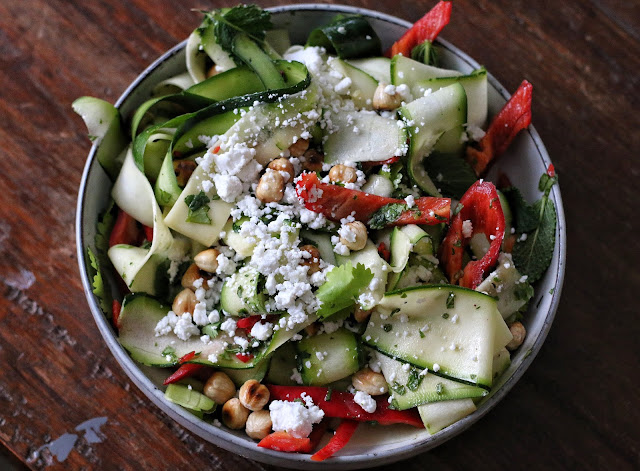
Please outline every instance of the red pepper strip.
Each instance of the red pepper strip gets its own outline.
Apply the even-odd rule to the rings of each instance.
[[[252,354],[236,353],[236,355],[235,355],[238,359],[244,363],[246,363],[250,361],[250,360],[254,358],[254,355]]]
[[[408,30],[405,33],[399,40],[395,42],[385,55],[388,57],[392,57],[397,54],[401,54],[407,57],[411,57],[411,50],[417,45],[427,40],[432,41],[436,38],[443,28],[449,23],[452,9],[452,2],[448,1],[440,1]]]
[[[117,216],[116,221],[110,235],[109,242],[109,247],[119,244],[137,245],[139,243],[140,233],[135,219],[120,209]]]
[[[118,300],[113,300],[112,303],[112,317],[113,323],[115,327],[119,328],[119,318],[121,310],[121,304]]]
[[[386,261],[389,262],[390,258],[390,252],[388,248],[387,250],[385,243],[381,242],[378,247],[378,251],[379,255]]]
[[[174,383],[182,379],[193,376],[196,372],[200,370],[205,365],[199,364],[189,363],[185,363],[178,368],[174,373],[164,380],[163,384],[166,385]]]
[[[179,364],[182,364],[187,362],[195,358],[196,356],[195,350],[191,352],[186,354],[178,360]]]
[[[519,131],[528,127],[531,122],[531,108],[533,85],[524,79],[518,89],[493,120],[483,138],[479,141],[477,149],[471,146],[467,148],[466,159],[479,176],[483,174],[491,162],[506,150]]]
[[[344,420],[339,425],[335,433],[328,443],[320,450],[311,456],[311,460],[316,461],[323,461],[328,458],[341,449],[346,445],[353,435],[358,425],[358,422],[349,420]]]
[[[461,286],[474,289],[481,283],[485,273],[497,262],[498,257],[505,233],[505,219],[498,195],[495,187],[492,183],[480,180],[473,184],[462,197],[459,203],[463,206],[459,213],[454,216],[446,236],[442,243],[440,259],[452,284],[458,282]],[[490,240],[490,247],[486,254],[479,260],[469,262],[461,273],[462,268],[464,248],[469,242],[469,238],[464,237],[462,228],[464,220],[470,220],[473,227],[473,234],[484,233]]]
[[[385,160],[379,161],[369,161],[361,162],[362,169],[365,171],[377,166],[387,165],[391,165],[399,161],[400,157],[396,156]]]
[[[237,327],[250,331],[254,325],[262,320],[262,315],[255,315],[242,318],[237,321]],[[267,315],[265,320],[268,322],[272,322],[280,316],[276,315]]]
[[[245,329],[249,331],[251,330],[253,326],[261,320],[261,315],[254,315],[248,317],[242,318],[237,321],[237,327],[240,328]]]
[[[549,164],[547,171],[548,176],[552,178],[556,176],[555,168],[553,164]]]
[[[277,432],[273,432],[261,440],[258,444],[259,447],[271,449],[276,451],[287,452],[310,453],[312,450],[312,446],[310,438],[297,438],[284,431]]]
[[[312,398],[315,405],[324,411],[326,417],[346,419],[360,421],[374,421],[382,425],[387,425],[401,423],[423,428],[423,423],[416,409],[401,411],[389,409],[388,396],[376,396],[377,407],[375,412],[369,413],[363,410],[354,400],[354,395],[346,392],[332,391],[329,401],[326,399],[328,391],[327,387],[307,386],[286,386],[268,385],[271,400],[279,400],[292,401],[301,397],[303,393]]]
[[[306,208],[317,213],[321,213],[330,220],[337,222],[352,214],[356,220],[368,223],[372,215],[379,209],[388,204],[406,204],[405,200],[383,197],[356,190],[347,189],[341,186],[321,182],[315,173],[303,173],[296,184],[296,190],[298,197],[302,199]],[[388,225],[424,224],[433,225],[448,221],[450,217],[450,206],[451,200],[447,198],[422,197],[415,200],[415,207],[403,212],[398,219]]]
[[[149,242],[152,242],[153,240],[153,228],[145,225],[143,225],[143,228],[146,240]]]

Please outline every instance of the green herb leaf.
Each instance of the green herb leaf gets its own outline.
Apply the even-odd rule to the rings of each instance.
[[[394,381],[390,386],[392,390],[396,393],[401,396],[405,394],[406,392],[406,387],[396,381]]]
[[[433,152],[423,161],[425,169],[436,185],[444,196],[460,199],[469,187],[474,184],[477,178],[473,169],[464,159],[456,155],[451,155],[447,153]]]
[[[176,363],[178,362],[178,358],[177,356],[174,348],[170,346],[167,346],[161,353],[164,357],[168,357],[170,358],[166,361],[170,361],[172,363]]]
[[[524,301],[528,301],[532,298],[534,294],[534,290],[531,284],[527,281],[521,283],[517,283],[514,287],[514,295],[517,300]]]
[[[407,388],[412,391],[416,391],[420,385],[424,377],[418,369],[412,368],[410,372],[409,377],[407,383]]]
[[[367,19],[359,15],[338,15],[328,24],[312,31],[309,35],[307,42],[307,46],[317,46],[324,47],[328,53],[337,55],[342,59],[377,56],[381,56],[381,42],[374,29],[372,28]]]
[[[112,199],[107,209],[102,215],[97,224],[97,230],[95,238],[95,245],[99,258],[105,257],[109,248],[109,237],[115,223],[115,203]]]
[[[528,281],[532,283],[539,279],[547,269],[551,261],[555,244],[556,212],[553,202],[547,198],[543,198],[534,204],[533,208],[540,213],[540,221],[538,226],[534,232],[528,235],[526,240],[517,242],[513,249],[513,261],[520,272],[528,276]]]
[[[91,249],[87,247],[87,255],[89,263],[89,275],[92,281],[92,290],[95,296],[97,297],[99,306],[103,313],[107,315],[111,312],[112,306],[111,307],[112,298],[109,292],[105,288],[104,282],[102,276],[98,259],[94,254]]]
[[[214,33],[217,43],[228,52],[232,52],[234,39],[237,34],[243,32],[257,42],[263,42],[265,37],[265,31],[273,28],[271,21],[271,13],[263,10],[256,5],[246,5],[242,4],[227,10],[218,10],[214,11],[209,14],[214,22]]]
[[[334,268],[327,274],[325,283],[316,291],[316,295],[321,304],[317,314],[321,318],[326,318],[342,310],[355,304],[360,291],[368,286],[374,274],[362,264],[358,264],[354,267],[350,261],[345,264]]]
[[[395,222],[401,215],[408,208],[406,204],[398,203],[391,203],[382,207],[374,213],[368,223],[369,227],[372,229],[381,229]]]
[[[447,297],[446,304],[447,309],[451,309],[455,307],[455,294],[454,292],[450,292]]]
[[[209,202],[212,200],[201,190],[200,193],[196,195],[189,195],[183,199],[189,210],[186,220],[188,222],[202,224],[211,224],[211,220],[208,213],[209,211]]]
[[[502,191],[508,202],[513,214],[513,226],[518,233],[525,233],[535,230],[538,225],[538,214],[531,205],[526,202],[518,188],[514,187],[509,187]]]

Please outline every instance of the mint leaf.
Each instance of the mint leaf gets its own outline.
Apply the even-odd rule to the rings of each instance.
[[[327,274],[325,283],[316,291],[316,295],[321,304],[317,314],[320,318],[326,318],[342,310],[355,304],[361,289],[366,288],[373,277],[373,273],[362,264],[358,264],[354,267],[350,261],[345,264],[334,268]]]
[[[273,28],[271,21],[271,13],[263,10],[259,7],[255,5],[244,5],[242,4],[230,9],[217,10],[210,13],[211,17],[214,22],[214,32],[217,43],[228,52],[233,52],[232,48],[235,36],[242,31],[257,42],[263,42],[265,37],[265,31]]]
[[[513,249],[513,260],[520,272],[528,276],[527,282],[533,283],[541,277],[548,267],[551,261],[555,244],[556,212],[554,204],[549,198],[550,191],[558,179],[557,175],[551,176],[544,172],[539,181],[539,189],[544,192],[542,198],[533,205],[533,210],[538,216],[538,223],[535,231],[528,234],[525,240],[520,239]]]
[[[523,233],[535,230],[538,225],[538,212],[530,205],[526,202],[518,188],[514,187],[509,187],[502,190],[502,191],[506,198],[512,211],[513,217],[512,225],[518,233]]]
[[[399,218],[404,211],[408,209],[408,205],[400,203],[392,203],[384,206],[377,210],[371,217],[368,224],[371,229],[381,229],[394,222]]]
[[[434,152],[423,160],[424,167],[428,175],[432,178],[434,183],[439,189],[443,196],[460,199],[470,186],[474,184],[477,179],[476,175],[473,169],[463,158],[443,152]]]
[[[514,247],[512,253],[514,262],[519,271],[528,276],[527,281],[532,283],[539,279],[548,267],[551,261],[555,244],[556,214],[555,207],[552,201],[547,198],[543,198],[535,203],[533,208],[540,213],[540,218],[538,226],[532,233],[528,234],[526,240],[517,242]]]
[[[92,281],[92,290],[95,296],[97,297],[100,308],[106,316],[111,312],[112,306],[111,307],[112,300],[111,295],[105,287],[100,268],[100,264],[97,258],[91,249],[87,246],[87,256],[89,264],[89,275]]]
[[[200,193],[196,195],[189,195],[183,200],[188,207],[188,214],[186,220],[188,222],[202,224],[211,224],[211,220],[208,214],[209,210],[209,202],[212,200],[201,190]]]

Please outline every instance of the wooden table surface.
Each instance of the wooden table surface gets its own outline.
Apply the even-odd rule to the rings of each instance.
[[[227,452],[184,430],[153,406],[125,375],[104,344],[85,301],[77,266],[74,227],[77,191],[89,146],[82,120],[71,111],[71,102],[80,95],[93,95],[114,102],[136,75],[161,53],[186,37],[200,20],[192,9],[214,8],[224,4],[202,0],[136,0],[126,1],[4,0],[0,2],[0,175],[0,432],[1,453],[17,466],[35,469],[275,469]],[[578,0],[570,2],[506,0],[455,0],[452,22],[441,35],[485,65],[511,91],[526,77],[535,85],[533,121],[559,173],[568,227],[568,255],[565,287],[554,325],[537,359],[508,396],[472,429],[432,451],[386,469],[637,469],[640,465],[640,331],[638,295],[640,291],[638,204],[640,125],[636,112],[640,109],[640,3],[617,0]],[[415,21],[436,2],[370,0],[351,3]],[[75,444],[66,458],[50,452],[52,442]],[[262,2],[264,7],[287,2]]]

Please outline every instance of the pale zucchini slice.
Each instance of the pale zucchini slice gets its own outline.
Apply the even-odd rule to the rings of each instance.
[[[333,164],[343,162],[381,161],[397,156],[405,155],[406,147],[406,133],[404,127],[399,126],[397,120],[381,116],[373,112],[364,110],[336,114],[332,113],[330,118],[333,128],[327,136],[324,144],[325,162]]]
[[[199,352],[197,363],[212,364],[208,359],[209,355],[213,354],[217,355],[218,359],[215,365],[222,367],[243,369],[252,367],[254,363],[251,361],[244,363],[231,354],[225,355],[226,346],[233,343],[233,339],[222,333],[205,345],[197,335],[185,341],[180,339],[173,333],[160,336],[155,336],[155,328],[158,323],[170,310],[170,306],[165,306],[154,298],[141,294],[136,294],[125,297],[119,319],[119,340],[122,345],[130,354],[132,358],[140,363],[150,366],[168,367],[176,364],[178,359],[191,352]]]
[[[170,211],[166,217],[165,221],[168,227],[208,247],[214,245],[218,240],[222,229],[228,221],[233,205],[218,199],[213,199],[215,196],[215,189],[210,190],[207,194],[211,200],[209,203],[208,215],[211,221],[211,224],[200,224],[187,221],[189,210],[188,206],[185,201],[186,196],[199,194],[201,182],[206,178],[206,172],[201,166],[197,166],[187,184]]]
[[[392,404],[399,410],[404,410],[428,403],[459,399],[484,397],[489,394],[485,389],[467,384],[454,381],[437,376],[431,373],[421,374],[424,372],[414,367],[406,368],[408,364],[393,359],[377,351],[375,356],[381,367],[382,372],[389,385],[389,393],[392,397]]]
[[[476,406],[472,399],[461,399],[441,402],[430,403],[418,406],[418,410],[425,427],[430,434],[434,434],[455,423],[467,416],[476,411]]]
[[[112,194],[116,204],[124,211],[143,224],[153,228],[153,242],[149,249],[120,244],[111,247],[107,253],[114,267],[132,292],[143,292],[153,295],[157,294],[156,280],[158,267],[166,260],[174,241],[171,232],[165,224],[161,210],[156,201],[150,184],[145,176],[137,167],[133,161],[133,154],[129,148],[121,171],[113,187]]]
[[[428,285],[387,293],[372,315],[363,338],[368,345],[388,355],[445,377],[486,388],[491,388],[493,377],[493,356],[507,344],[511,337],[509,330],[497,309],[495,299],[472,290],[450,285]]]

